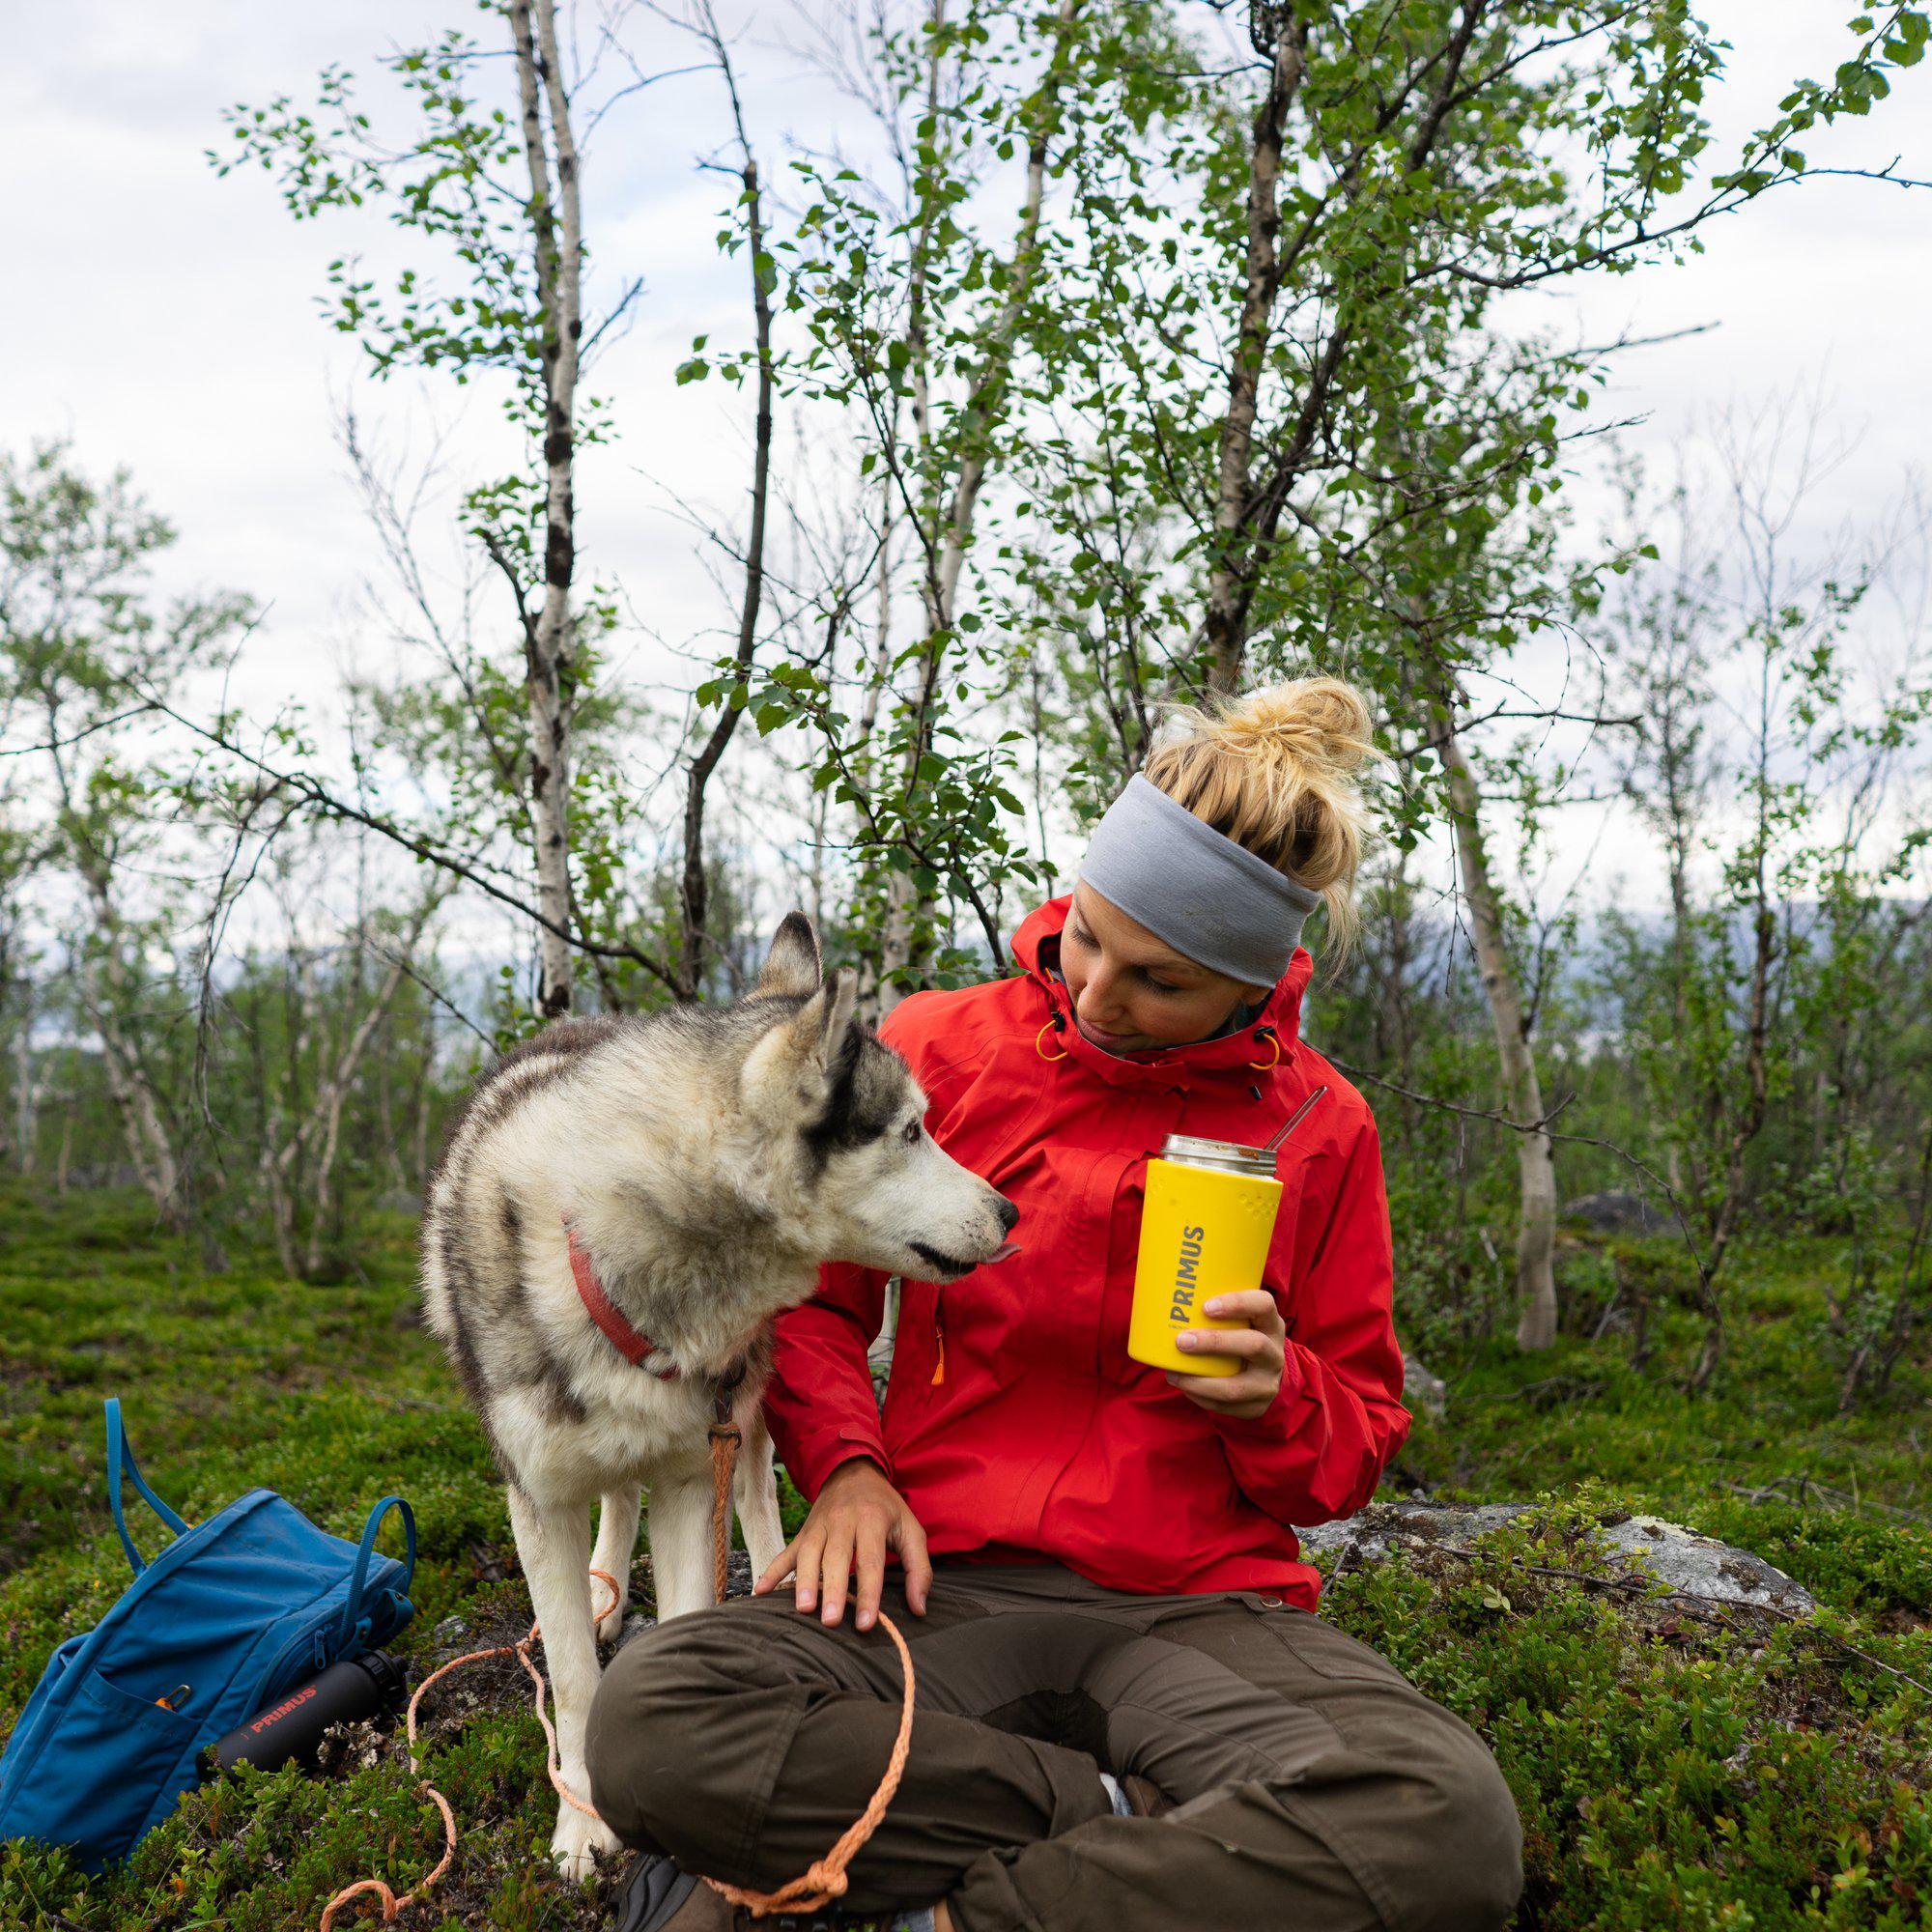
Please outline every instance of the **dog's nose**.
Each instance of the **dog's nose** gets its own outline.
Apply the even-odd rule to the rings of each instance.
[[[1005,1197],[995,1197],[999,1200],[997,1210],[1004,1233],[1010,1233],[1020,1217],[1020,1211],[1016,1206]]]

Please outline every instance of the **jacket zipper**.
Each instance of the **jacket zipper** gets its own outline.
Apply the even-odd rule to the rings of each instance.
[[[936,1387],[945,1382],[945,1336],[943,1311],[943,1297],[935,1292],[934,1323],[936,1346],[936,1357],[934,1369],[930,1380],[930,1385]]]

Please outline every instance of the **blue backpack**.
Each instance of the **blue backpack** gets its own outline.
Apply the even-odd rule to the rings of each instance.
[[[127,1441],[117,1399],[106,1402],[108,1500],[135,1579],[96,1628],[57,1647],[0,1760],[0,1839],[28,1838],[71,1847],[77,1862],[92,1872],[127,1855],[198,1779],[197,1754],[279,1695],[333,1662],[384,1641],[409,1623],[416,1531],[409,1505],[392,1494],[376,1504],[357,1546],[325,1533],[271,1490],[253,1489],[193,1529],[146,1484]],[[175,1537],[150,1564],[144,1562],[127,1529],[122,1503],[123,1471]],[[403,1562],[373,1553],[378,1529],[390,1510],[401,1512],[408,1544]]]

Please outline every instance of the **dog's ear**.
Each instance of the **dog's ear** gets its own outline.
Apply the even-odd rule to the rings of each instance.
[[[849,968],[839,970],[814,991],[792,1015],[767,1031],[749,1054],[742,1074],[743,1093],[749,1103],[778,1106],[791,1100],[810,1108],[820,1104],[859,1041],[854,1027],[858,975]]]
[[[753,990],[753,996],[808,996],[819,988],[822,978],[821,951],[811,922],[803,912],[794,911],[786,915],[776,933],[767,957]]]

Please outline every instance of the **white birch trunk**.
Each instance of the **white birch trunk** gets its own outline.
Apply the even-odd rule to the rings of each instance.
[[[14,1043],[15,1069],[14,1130],[16,1165],[22,1177],[32,1175],[37,1169],[37,1142],[39,1110],[47,1087],[47,1074],[34,1067],[31,1037],[34,1011],[33,983],[23,977],[20,1017]]]
[[[96,928],[102,950],[98,968],[82,965],[78,980],[89,1019],[100,1040],[104,1078],[138,1179],[155,1203],[164,1226],[179,1232],[186,1223],[182,1170],[166,1122],[165,1111],[140,1058],[137,1042],[120,1018],[129,993],[128,977],[121,950],[122,934],[103,860],[98,852],[82,850],[79,868],[95,911]]]
[[[139,1182],[153,1199],[164,1224],[178,1231],[183,1224],[184,1207],[181,1191],[181,1172],[157,1097],[138,1059],[107,1004],[89,986],[83,995],[93,1026],[100,1038],[103,1073]]]
[[[305,1278],[313,1279],[320,1273],[327,1219],[333,1201],[333,1184],[343,1113],[365,1053],[404,980],[404,967],[400,961],[392,965],[322,1086],[310,1122],[320,1123],[320,1139],[309,1179],[309,1224],[303,1258]]]
[[[1517,1132],[1520,1208],[1516,1270],[1519,1311],[1518,1346],[1526,1350],[1546,1350],[1556,1339],[1557,1307],[1553,1279],[1553,1253],[1557,1199],[1551,1136],[1547,1126],[1539,1078],[1520,994],[1505,945],[1501,906],[1492,882],[1480,819],[1480,800],[1474,774],[1452,727],[1453,713],[1444,704],[1440,746],[1463,886],[1479,970],[1492,1018],[1508,1113],[1525,1129]]]
[[[526,680],[531,739],[530,785],[538,910],[547,923],[538,929],[539,1015],[547,1019],[569,1012],[573,998],[573,964],[570,947],[569,820],[574,649],[571,592],[574,570],[574,407],[582,331],[581,298],[582,233],[578,163],[557,49],[554,0],[510,0],[509,13],[516,49],[538,289],[544,319],[541,376],[545,401],[543,454],[547,486],[543,600],[533,621],[526,621]],[[548,144],[543,120],[547,102],[550,122]]]
[[[1229,403],[1220,440],[1213,523],[1216,552],[1208,590],[1204,626],[1210,652],[1210,684],[1216,691],[1231,694],[1238,680],[1243,643],[1239,611],[1242,572],[1235,555],[1239,534],[1250,511],[1252,452],[1261,383],[1279,283],[1279,180],[1287,112],[1304,73],[1304,29],[1293,19],[1284,21],[1276,44],[1269,85],[1253,124],[1246,213],[1247,241],[1244,286],[1230,371]]]

